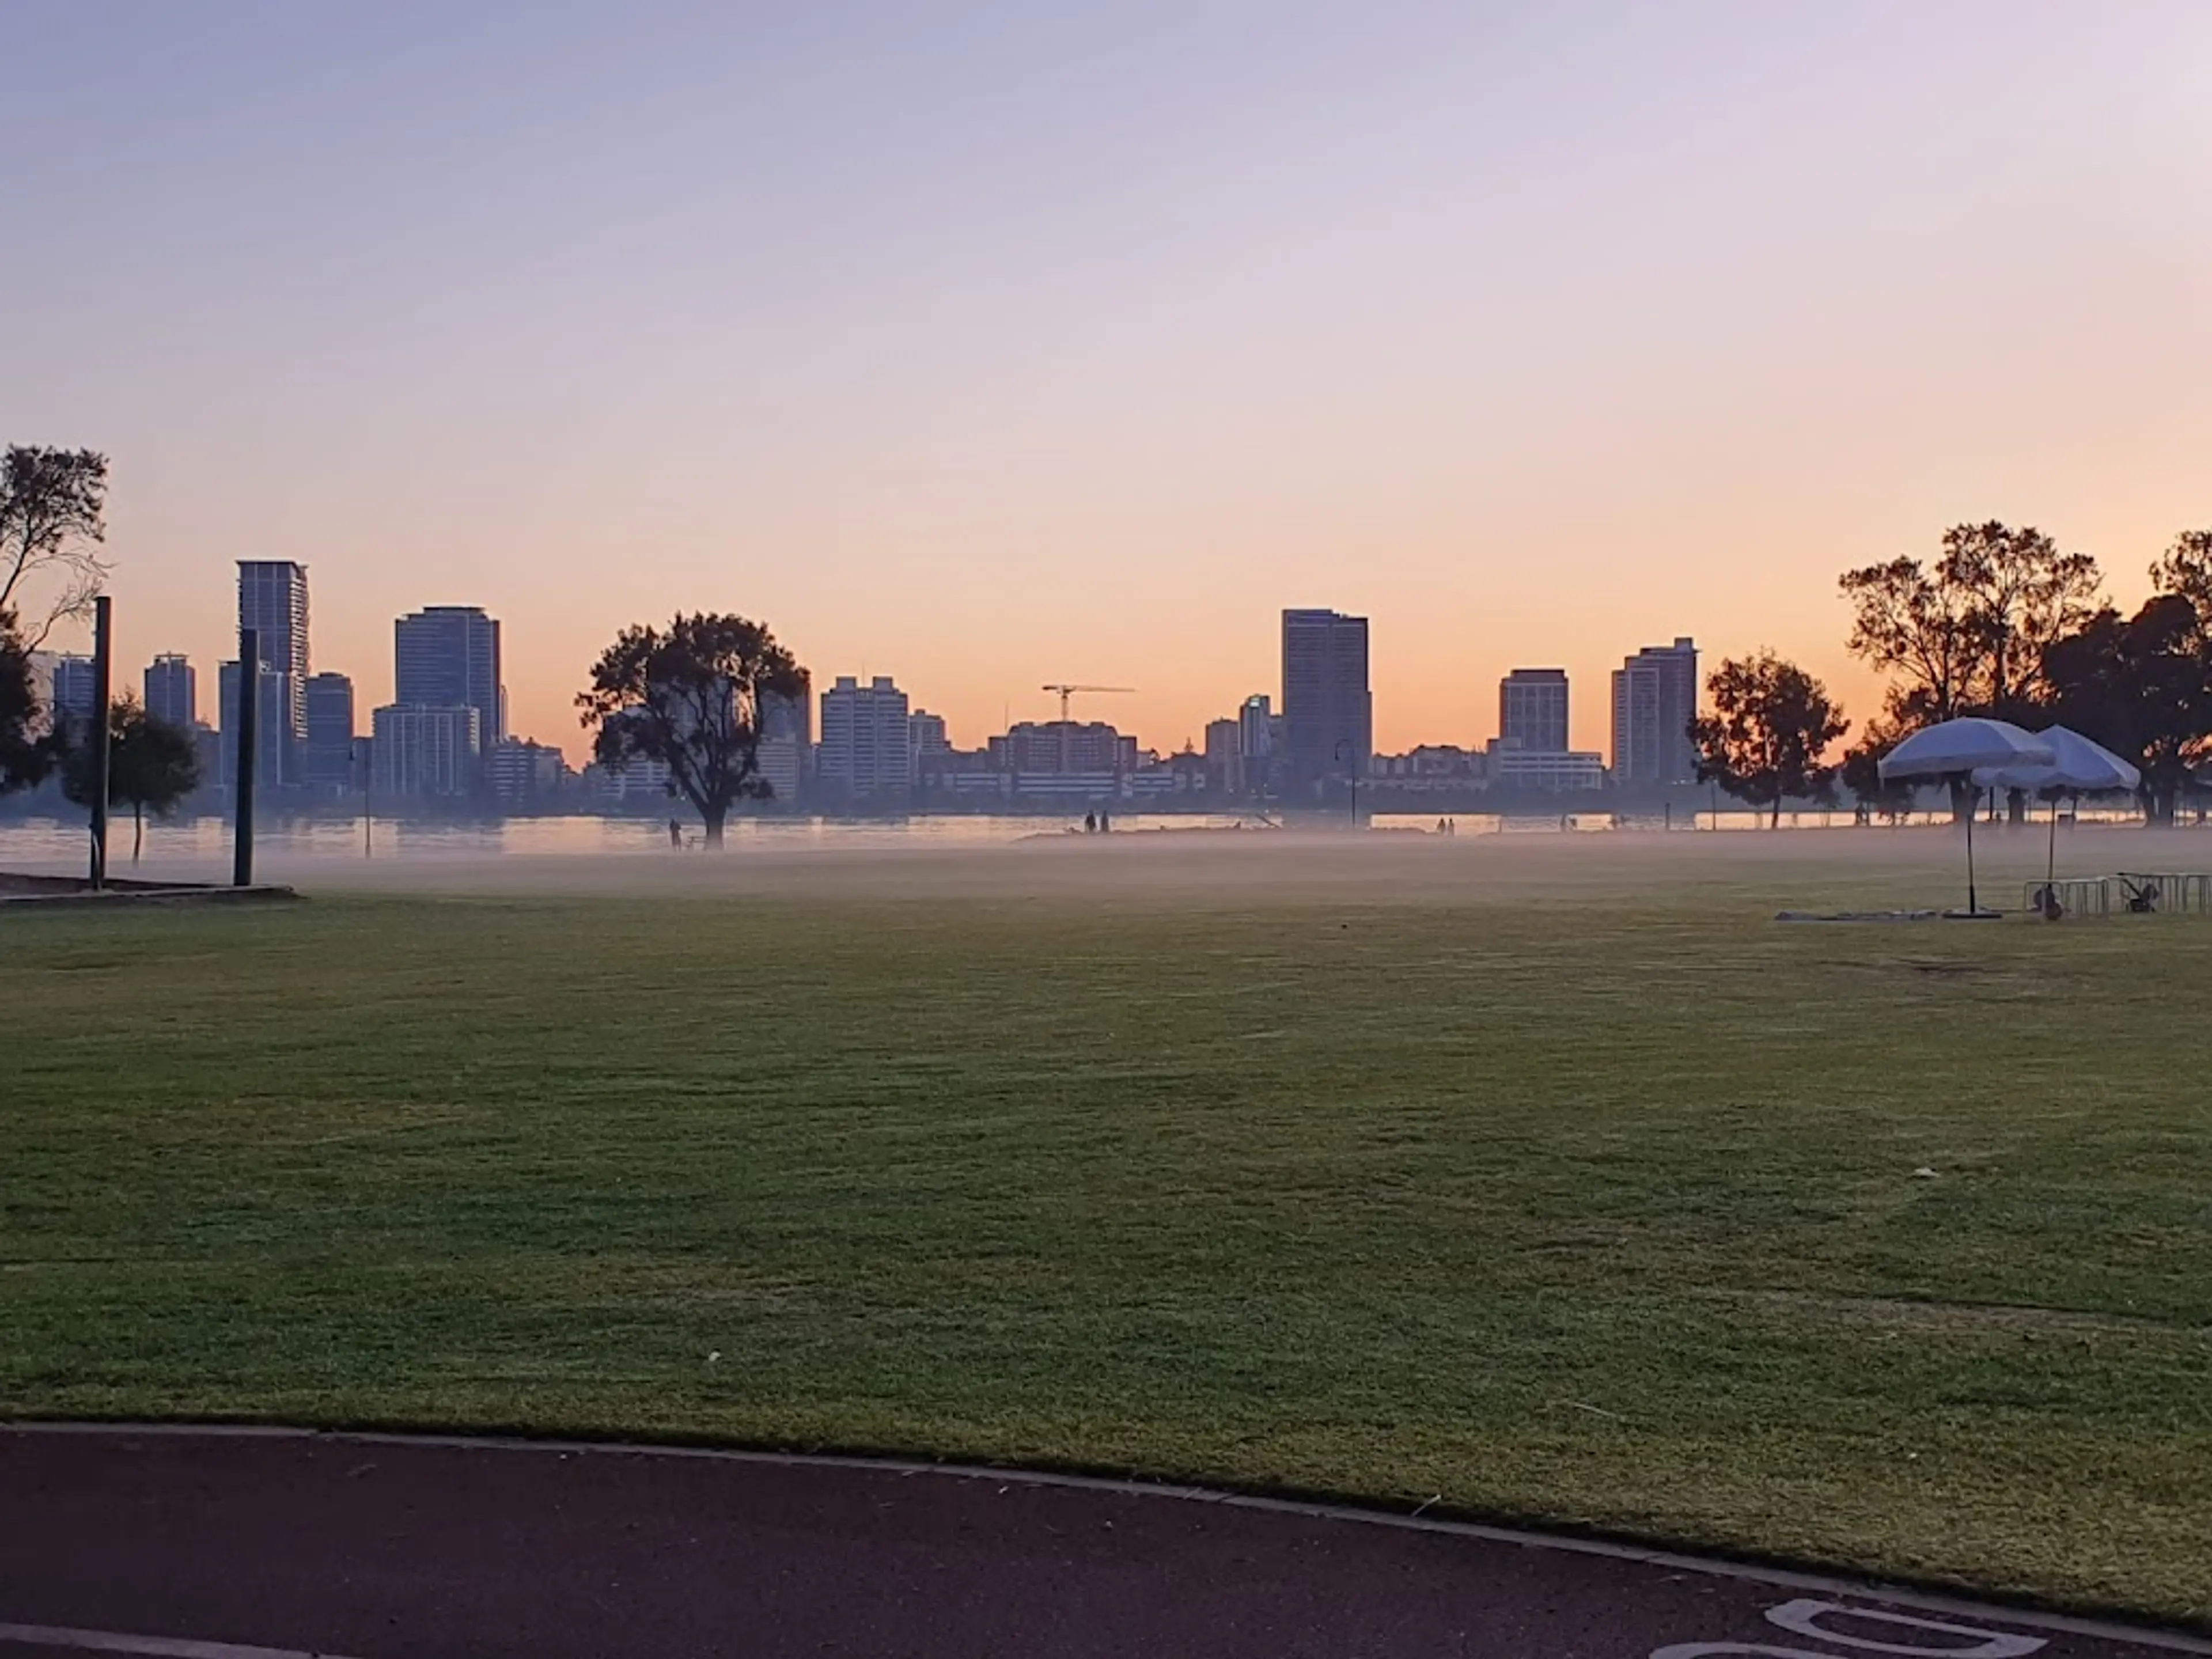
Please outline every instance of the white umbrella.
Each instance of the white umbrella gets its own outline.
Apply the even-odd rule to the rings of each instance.
[[[2053,751],[2053,761],[2046,765],[2014,765],[1978,770],[1972,776],[1979,787],[2038,793],[2050,792],[2053,796],[2046,873],[2046,890],[2055,880],[2056,795],[2059,793],[2095,793],[2136,789],[2142,781],[2138,769],[2118,755],[2069,728],[2055,725],[2038,735]]]
[[[2051,765],[2057,758],[2051,744],[2010,723],[1984,718],[1966,718],[1942,722],[1919,731],[1899,744],[1878,763],[1878,773],[1884,781],[1917,779],[1970,779],[1979,770],[2027,765]],[[1970,917],[1980,915],[1975,883],[1972,839],[1974,812],[1970,811],[1966,823]]]
[[[1978,770],[2021,765],[2050,765],[2056,758],[2052,746],[2042,738],[2008,722],[1984,718],[1966,718],[1946,721],[1923,729],[1901,742],[1878,763],[1878,771],[1884,781],[1968,776]]]
[[[2136,789],[2142,782],[2139,769],[2118,755],[2069,728],[2055,725],[2037,736],[2052,750],[2053,760],[2046,764],[2014,764],[1977,770],[1973,781],[1981,787],[2035,792],[2055,790],[2065,793],[2091,793]]]

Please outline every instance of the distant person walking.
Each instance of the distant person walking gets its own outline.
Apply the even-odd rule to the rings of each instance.
[[[684,836],[680,821],[672,817],[668,823],[669,839],[672,848],[681,851],[684,845]]]
[[[1099,827],[1096,812],[1086,812],[1084,826],[1085,833],[1089,834],[1096,833]]]

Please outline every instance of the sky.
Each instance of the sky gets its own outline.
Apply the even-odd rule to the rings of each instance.
[[[2176,532],[2212,526],[2212,14],[2203,0],[1676,0],[1571,5],[1216,0],[787,4],[0,0],[11,224],[0,265],[0,441],[97,447],[112,458],[109,550],[123,660],[182,649],[201,664],[204,706],[233,641],[234,559],[295,558],[309,567],[314,667],[353,674],[362,714],[391,694],[391,619],[426,604],[480,604],[502,620],[512,727],[585,756],[570,699],[618,628],[702,607],[764,620],[816,675],[889,674],[970,746],[1012,718],[1049,718],[1058,679],[1138,688],[1077,704],[1167,750],[1278,681],[1280,609],[1322,605],[1370,616],[1377,746],[1486,739],[1506,669],[1562,665],[1575,677],[1575,740],[1607,747],[1606,672],[1638,646],[1692,634],[1710,657],[1771,647],[1805,663],[1863,715],[1877,690],[1843,650],[1842,568],[1936,546],[1947,525],[2003,518],[2100,556],[2123,603]]]

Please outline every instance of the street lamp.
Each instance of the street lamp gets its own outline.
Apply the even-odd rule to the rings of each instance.
[[[1356,750],[1349,739],[1340,739],[1334,746],[1334,758],[1342,769],[1346,783],[1348,810],[1351,825],[1355,830],[1358,828],[1358,801],[1357,793],[1358,783],[1355,770]]]

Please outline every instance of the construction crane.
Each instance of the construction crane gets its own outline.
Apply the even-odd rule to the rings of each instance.
[[[1066,723],[1070,718],[1070,702],[1073,695],[1081,693],[1133,694],[1135,688],[1068,684],[1046,684],[1041,688],[1045,691],[1056,693],[1060,699],[1060,720]]]

